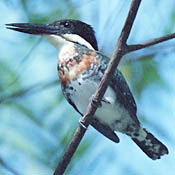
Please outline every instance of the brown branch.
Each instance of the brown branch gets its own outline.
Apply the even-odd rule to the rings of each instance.
[[[145,48],[159,43],[169,40],[175,38],[175,33],[167,35],[166,35],[162,37],[157,38],[150,40],[149,41],[134,45],[131,45],[127,46],[127,52],[131,52]]]
[[[99,103],[101,100],[108,86],[109,81],[111,76],[114,72],[120,61],[123,55],[126,54],[126,48],[127,44],[126,43],[128,38],[134,21],[140,4],[142,0],[133,0],[131,4],[129,12],[123,28],[119,38],[117,42],[115,50],[111,60],[99,85],[94,95],[94,98],[87,108],[86,114],[81,118],[81,123],[87,128],[85,128],[81,125],[78,127],[71,141],[59,163],[54,173],[54,175],[60,175],[64,173],[72,157],[85,133],[88,126],[90,122],[92,116],[94,115]]]

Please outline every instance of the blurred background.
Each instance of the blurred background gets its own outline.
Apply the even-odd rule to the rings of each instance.
[[[24,22],[39,23],[50,23],[56,20],[66,18],[79,19],[93,26],[96,32],[96,36],[99,44],[99,50],[110,57],[114,48],[130,6],[131,0],[127,0],[123,1],[119,0],[81,0],[36,0],[0,0],[0,94],[0,175],[51,175],[78,125],[79,114],[67,103],[62,94],[59,81],[57,74],[57,50],[52,46],[42,37],[29,35],[8,30],[4,27],[6,23],[20,23]],[[107,139],[90,126],[65,174],[96,175],[96,174],[105,175],[145,175],[149,174],[158,175],[168,175],[175,171],[175,114],[174,110],[175,104],[175,41],[171,40],[155,46],[132,53],[125,56],[120,64],[119,68],[126,78],[129,84],[137,103],[138,109],[137,113],[143,125],[165,144],[169,150],[169,156],[163,156],[161,160],[153,161],[146,156],[126,135],[118,134],[120,138],[120,143],[116,144]],[[134,44],[167,34],[175,32],[175,0],[146,0],[142,2],[128,42]]]

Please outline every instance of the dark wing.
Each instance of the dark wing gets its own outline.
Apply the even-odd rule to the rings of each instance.
[[[133,96],[128,86],[126,81],[123,76],[121,72],[117,69],[114,74],[110,83],[110,85],[115,92],[117,92],[117,98],[118,102],[124,106],[129,112],[130,113],[132,118],[136,121],[137,124],[139,124],[139,121],[136,114],[137,110],[137,107]]]
[[[136,105],[135,101],[131,92],[126,81],[121,72],[117,69],[116,70],[109,84],[109,85],[116,93],[118,102],[128,110],[131,115],[131,117],[135,120],[138,125],[139,123],[139,121],[136,115],[137,108]],[[109,58],[105,56],[100,53],[98,53],[97,57],[101,60],[101,64],[102,66],[100,68],[103,73],[104,73],[105,69],[106,69],[109,62]]]
[[[119,139],[115,132],[107,125],[99,121],[98,119],[94,118],[91,120],[91,125],[102,134],[111,140],[117,143],[119,143]]]
[[[117,143],[119,142],[119,138],[118,137],[112,129],[108,126],[97,119],[93,117],[91,121],[91,125],[98,131],[105,136],[111,140]],[[71,98],[67,98],[66,96],[66,98],[69,103],[70,104],[71,104],[78,113],[82,116],[83,116],[76,106],[70,99]]]

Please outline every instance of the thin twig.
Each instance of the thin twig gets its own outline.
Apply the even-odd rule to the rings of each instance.
[[[146,42],[141,43],[139,44],[133,45],[129,45],[127,48],[127,52],[130,52],[142,49],[156,44],[169,40],[175,38],[175,33],[171,34],[169,34],[162,37],[153,39]]]
[[[126,54],[125,47],[127,47],[126,42],[128,38],[135,18],[140,4],[141,0],[133,0],[131,4],[129,12],[125,23],[119,38],[113,55],[111,60],[99,85],[94,95],[94,100],[89,104],[85,115],[81,118],[81,122],[86,128],[80,125],[77,129],[71,141],[59,163],[54,173],[54,175],[60,175],[64,173],[72,157],[85,133],[88,126],[90,122],[91,116],[93,116],[94,115],[98,105],[102,98],[108,86],[109,81],[111,76],[114,72],[120,61],[123,55]]]
[[[175,50],[175,45],[174,47],[173,43],[168,44],[168,43],[163,45],[163,49],[162,46],[162,45],[157,46],[153,48],[154,47],[144,49],[144,50],[141,51],[143,52],[133,52],[132,54],[124,56],[120,62],[120,64],[128,64],[130,62],[140,61],[147,60],[151,58],[151,59],[155,57],[154,56],[158,54],[158,53],[165,56],[165,57],[170,53],[174,52]]]

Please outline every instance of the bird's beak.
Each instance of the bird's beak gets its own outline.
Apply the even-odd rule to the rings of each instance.
[[[59,26],[57,26],[50,24],[39,24],[23,23],[12,23],[10,24],[6,24],[7,27],[5,28],[9,29],[25,33],[39,35],[53,35],[51,34],[59,35],[61,34],[61,30]]]

